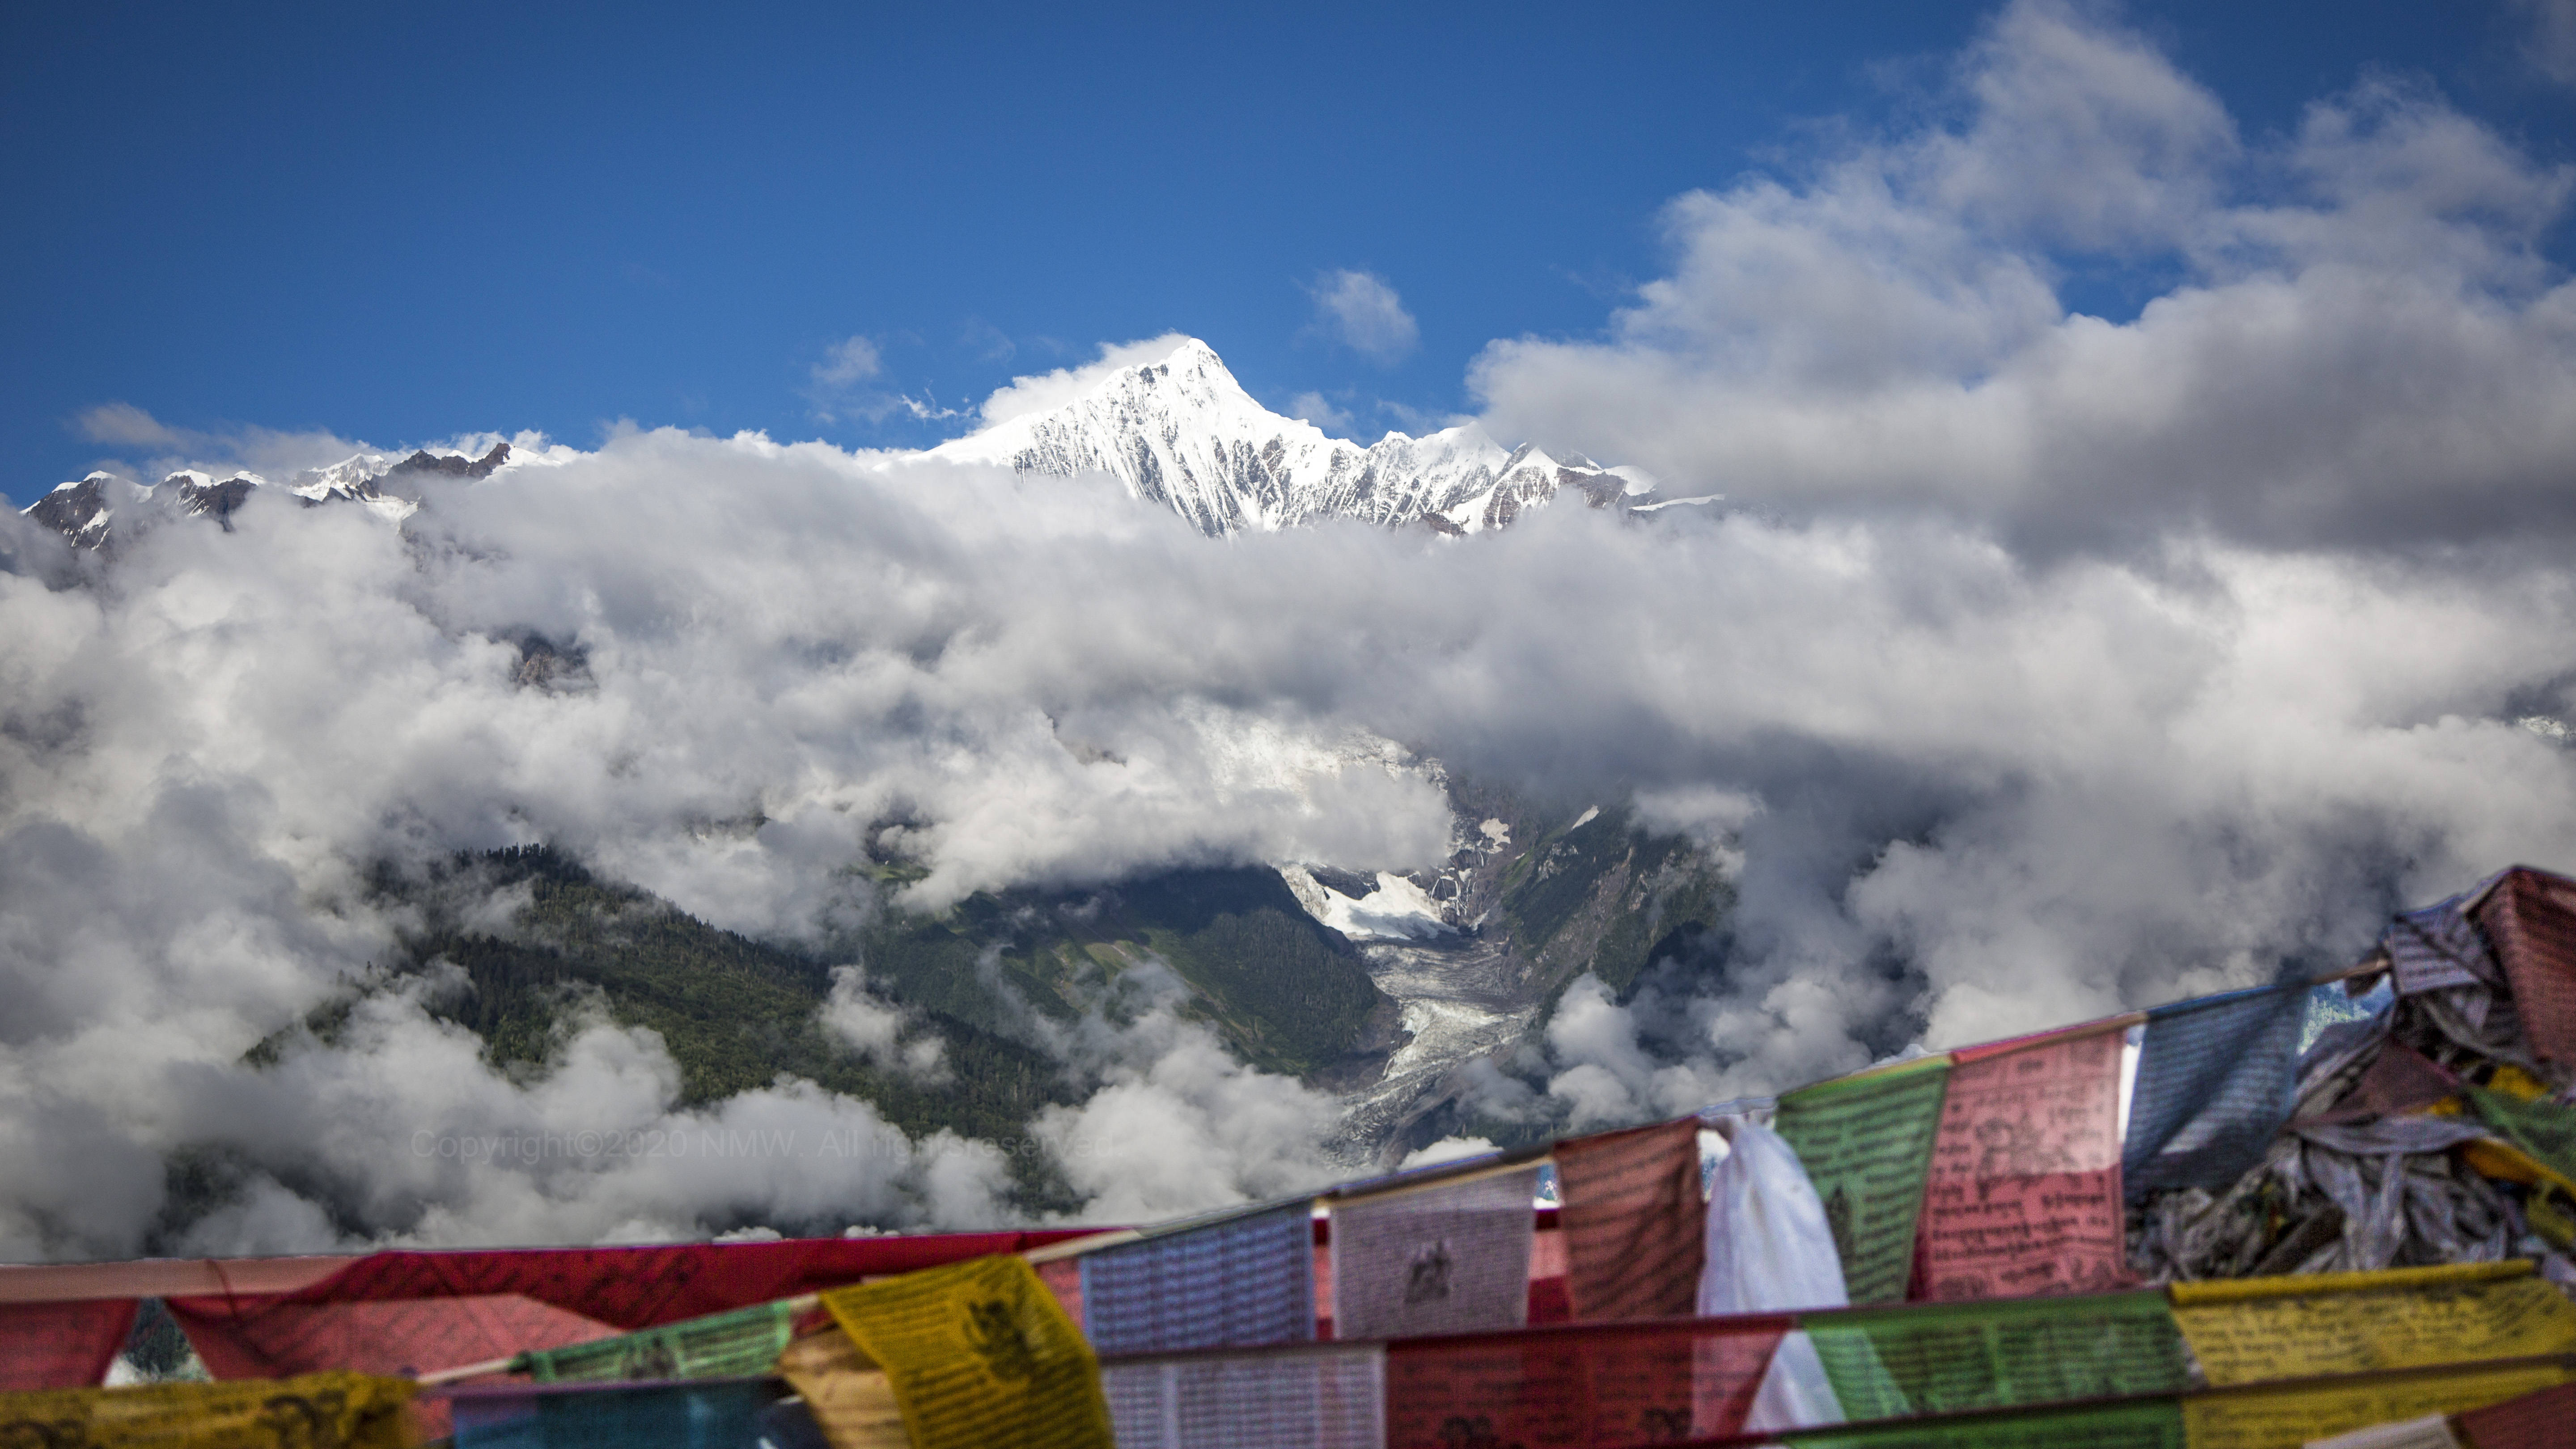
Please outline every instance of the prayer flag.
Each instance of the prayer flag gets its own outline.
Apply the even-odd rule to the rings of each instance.
[[[139,1300],[123,1298],[0,1304],[0,1391],[90,1387],[98,1385],[133,1329]]]
[[[2467,909],[2469,902],[2483,900],[2498,878],[2492,877],[2472,889],[2447,898],[2433,906],[2398,914],[2382,935],[2380,943],[2389,958],[2395,991],[2403,995],[2450,988],[2494,984],[2498,976],[2498,964],[2488,939]]]
[[[1951,1067],[1948,1056],[1938,1056],[1805,1088],[1780,1098],[1774,1127],[1797,1154],[1822,1203],[1842,1265],[1850,1301],[1859,1305],[1903,1300],[1928,1170]]]
[[[1087,1254],[1080,1261],[1080,1295],[1087,1337],[1101,1356],[1310,1341],[1315,1335],[1312,1201],[1301,1201],[1166,1233]]]
[[[1728,1150],[1711,1175],[1704,1234],[1705,1267],[1695,1302],[1700,1315],[1846,1307],[1850,1303],[1840,1258],[1826,1212],[1794,1151],[1779,1134],[1751,1121],[1730,1123]]]
[[[2522,1101],[2492,1090],[2470,1086],[2465,1092],[2478,1118],[2560,1184],[2576,1192],[2576,1110],[2542,1100]]]
[[[778,1358],[778,1372],[803,1400],[813,1420],[833,1449],[908,1449],[910,1442],[888,1374],[863,1354],[845,1331],[836,1325],[796,1339]]]
[[[2085,1029],[2075,1034],[1955,1053],[1926,1184],[1919,1235],[1924,1298],[1951,1301],[2110,1290],[2127,1284],[2124,1206],[2119,1186],[2118,1104],[2123,1039],[2119,1030]]]
[[[748,1449],[759,1442],[762,1415],[780,1395],[772,1381],[754,1378],[665,1383],[512,1384],[450,1390],[455,1449]]]
[[[2561,1449],[2576,1430],[2576,1383],[2525,1394],[2491,1406],[2464,1411],[2457,1415],[2458,1436],[2476,1449]]]
[[[1084,1234],[1085,1229],[1048,1231],[910,1235],[606,1248],[382,1252],[359,1258],[320,1279],[286,1292],[253,1292],[247,1285],[167,1300],[194,1337],[199,1324],[251,1324],[277,1309],[380,1302],[520,1297],[599,1324],[584,1337],[596,1337],[720,1313],[859,1281],[999,1253],[1015,1253]],[[503,1347],[551,1347],[574,1340],[531,1341]],[[463,1360],[432,1358],[419,1363],[424,1369]],[[254,1330],[245,1344],[265,1341]]]
[[[2576,1065],[2576,880],[2517,865],[2490,890],[2475,914],[2494,944],[2531,1050],[2541,1059]]]
[[[284,1380],[163,1385],[0,1394],[0,1444],[63,1449],[304,1449],[324,1445],[347,1449],[402,1449],[411,1442],[402,1414],[415,1389],[408,1381],[343,1373],[325,1373]]]
[[[1018,1256],[994,1256],[825,1293],[822,1300],[863,1352],[886,1370],[915,1449],[967,1449],[971,1446],[1020,1449],[1111,1449],[1111,1429],[1093,1351],[1027,1262]]]
[[[2127,1194],[2134,1199],[2155,1188],[2195,1186],[2214,1190],[2235,1182],[2261,1155],[2292,1110],[2298,1049],[2308,987],[2303,984],[2229,993],[2150,1010],[2137,1073],[2121,1167]]]
[[[1034,1265],[1041,1281],[1064,1309],[1070,1320],[1088,1333],[1088,1323],[1082,1295],[1082,1267],[1077,1259],[1061,1258]]]
[[[166,1305],[212,1374],[228,1379],[343,1368],[366,1373],[409,1374],[593,1341],[615,1334],[608,1325],[514,1293],[345,1303],[277,1303],[245,1308],[237,1318],[220,1298],[170,1299]]]
[[[1856,1420],[2181,1392],[2190,1386],[2180,1335],[2163,1292],[2144,1291],[2100,1296],[2010,1300],[1866,1310],[1801,1317],[1846,1418]]]
[[[802,1397],[791,1396],[773,1401],[762,1412],[756,1426],[757,1437],[754,1449],[837,1449],[832,1440],[827,1437]]]
[[[2459,1440],[2453,1436],[2448,1416],[2437,1413],[2399,1422],[2379,1424],[2308,1442],[2306,1449],[2460,1449]]]
[[[2576,1351],[2576,1309],[2524,1259],[2512,1262],[2170,1285],[2174,1316],[2210,1384],[2223,1386],[2336,1374],[2376,1372]]]
[[[1574,1319],[1617,1320],[1691,1315],[1703,1264],[1706,1212],[1700,1189],[1699,1123],[1694,1119],[1558,1142],[1553,1150],[1561,1200],[1559,1219],[1567,1254],[1567,1287]]]
[[[2391,1116],[2416,1111],[2456,1094],[2462,1085],[2458,1075],[2393,1037],[2384,1039],[2370,1065],[2334,1107],[2306,1120],[2314,1122],[2339,1122]]]
[[[2191,1449],[2282,1449],[2358,1429],[2436,1414],[2450,1414],[2491,1405],[2571,1380],[2568,1369],[2548,1364],[2511,1366],[2465,1365],[2413,1372],[2363,1374],[2338,1382],[2196,1395],[2184,1401],[2183,1412]]]
[[[1190,1449],[1218,1445],[1233,1449],[1380,1449],[1384,1442],[1384,1348],[1374,1343],[1167,1358],[1133,1359],[1103,1366],[1103,1381],[1119,1449]]]
[[[1772,1354],[1791,1324],[1782,1316],[1745,1318],[1621,1323],[1389,1343],[1386,1369],[1387,1449],[1451,1449],[1457,1445],[1610,1446],[1738,1433]]]
[[[1847,1306],[1841,1261],[1821,1202],[1793,1150],[1779,1134],[1749,1120],[1737,1119],[1723,1126],[1729,1149],[1711,1175],[1704,1237],[1706,1262],[1696,1300],[1701,1316]],[[1745,1422],[1751,1430],[1834,1424],[1845,1419],[1813,1344],[1803,1331],[1791,1331],[1773,1353]]]
[[[1333,1204],[1331,1246],[1336,1338],[1391,1338],[1520,1327],[1527,1319],[1537,1168],[1533,1166],[1463,1180],[1404,1187]]]
[[[1781,1440],[1800,1449],[2072,1449],[2203,1449],[2199,1438],[2187,1438],[2181,1409],[2174,1399],[2163,1398],[2089,1408],[2035,1411],[1974,1417],[1952,1422],[1899,1423],[1864,1427],[1842,1427],[1785,1434]]]
[[[792,1337],[794,1313],[781,1301],[568,1347],[521,1353],[510,1368],[539,1382],[618,1380],[670,1380],[760,1375],[768,1373]]]
[[[234,1308],[224,1297],[169,1299],[164,1302],[206,1367],[218,1379],[255,1378],[338,1369],[403,1376],[597,1340],[615,1333],[611,1326],[517,1294],[347,1302],[278,1302]],[[447,1399],[420,1399],[413,1412],[424,1436],[434,1438],[447,1433]]]

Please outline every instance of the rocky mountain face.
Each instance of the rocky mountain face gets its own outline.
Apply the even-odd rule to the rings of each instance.
[[[1341,1145],[1354,1158],[1384,1165],[1450,1135],[1484,1138],[1505,1145],[1544,1137],[1564,1125],[1544,1092],[1545,1064],[1535,1047],[1566,988],[1589,972],[1623,1002],[1658,969],[1689,974],[1722,969],[1735,893],[1724,864],[1712,851],[1684,838],[1651,834],[1621,806],[1547,809],[1504,790],[1442,774],[1454,814],[1450,855],[1408,875],[1366,876],[1322,866],[1288,865],[1280,870],[1309,912],[1355,937],[1378,988],[1397,1005],[1403,1043],[1371,1077],[1337,1082],[1347,1095]],[[1523,1110],[1498,1117],[1485,1105],[1500,1078],[1519,1079],[1528,1090]]]
[[[421,485],[438,479],[484,479],[510,462],[510,446],[500,441],[481,458],[417,451],[398,462],[376,454],[361,454],[327,468],[301,474],[281,485],[247,471],[219,481],[200,471],[184,470],[167,475],[158,485],[142,485],[103,471],[60,485],[22,512],[31,520],[61,534],[77,548],[105,554],[161,520],[192,517],[210,518],[230,532],[232,515],[258,490],[280,488],[307,507],[354,502],[397,522],[418,507]]]
[[[1211,348],[1191,339],[1161,361],[1119,369],[1079,400],[1051,410],[1009,418],[931,450],[931,457],[1008,466],[1024,474],[1108,473],[1139,499],[1170,508],[1211,536],[1289,527],[1328,517],[1356,518],[1384,526],[1422,525],[1443,533],[1468,534],[1508,526],[1519,513],[1572,489],[1593,508],[1651,505],[1651,481],[1634,469],[1607,469],[1578,455],[1553,457],[1531,444],[1507,450],[1470,422],[1417,438],[1393,431],[1368,447],[1330,437],[1311,424],[1269,412],[1247,394]]]

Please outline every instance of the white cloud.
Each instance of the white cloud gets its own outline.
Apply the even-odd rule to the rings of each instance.
[[[2425,91],[2375,79],[2312,106],[2294,134],[2247,153],[2216,101],[2133,34],[2062,4],[2009,7],[1963,66],[1963,122],[1854,143],[1798,180],[1754,179],[1677,199],[1665,215],[1676,266],[1615,317],[1606,341],[1497,341],[1471,373],[1491,430],[1650,467],[1673,488],[1806,515],[1932,509],[2037,548],[2136,544],[2179,528],[2288,544],[2476,538],[2506,528],[2557,534],[2576,524],[2560,461],[2576,450],[2576,292],[2537,256],[2535,239],[2563,211],[2572,173],[2534,161]],[[2066,262],[2080,258],[2178,270],[2182,280],[2123,323],[2066,311],[2055,288]]]
[[[937,1085],[950,1079],[945,1042],[934,1033],[916,1030],[910,1043],[900,1040],[905,1028],[913,1025],[912,1014],[868,991],[863,968],[846,965],[833,968],[831,991],[818,1016],[822,1025],[839,1042],[872,1062]]]
[[[1288,401],[1288,415],[1313,424],[1333,436],[1348,436],[1354,424],[1353,416],[1347,411],[1338,407],[1320,392],[1309,391],[1295,394]]]
[[[874,385],[885,369],[880,345],[864,335],[853,335],[827,348],[822,359],[809,368],[809,383],[804,392],[816,421],[829,424],[849,415],[877,422],[898,411],[908,411],[917,416],[925,416],[925,405]]]
[[[985,362],[1006,362],[1016,355],[1018,348],[1016,342],[998,328],[979,319],[970,319],[960,330],[959,341],[963,346],[973,349],[978,360]]]
[[[1486,1138],[1451,1136],[1406,1154],[1397,1164],[1398,1170],[1407,1170],[1486,1155],[1494,1151],[1497,1145]]]
[[[76,430],[89,441],[125,447],[178,448],[187,446],[185,435],[161,423],[142,408],[124,402],[111,402],[84,410],[75,419]]]
[[[712,1109],[679,1109],[667,1055],[605,1025],[572,1039],[548,1086],[475,1075],[474,1044],[396,1002],[363,1034],[273,1080],[238,1067],[241,1052],[389,947],[358,885],[367,864],[546,838],[727,928],[792,938],[865,903],[847,870],[871,821],[904,815],[931,904],[989,885],[1106,880],[1181,863],[1297,859],[1400,868],[1446,851],[1445,803],[1374,741],[1406,738],[1468,771],[1619,799],[1732,851],[1740,895],[1723,989],[1678,982],[1627,1006],[1578,987],[1551,1028],[1553,1093],[1590,1123],[1780,1087],[1865,1063],[1923,1027],[1943,1045],[2251,981],[2282,953],[2351,951],[2393,902],[2433,898],[2503,861],[2576,862],[2576,756],[2521,720],[2576,715],[2576,593],[2559,553],[2498,543],[2425,558],[2175,538],[2154,556],[2028,560],[1952,522],[1697,517],[1637,527],[1588,510],[1547,510],[1468,549],[1350,528],[1208,540],[1106,487],[663,430],[434,497],[404,537],[358,509],[248,505],[231,532],[172,525],[138,540],[109,593],[0,578],[0,1224],[10,1253],[133,1251],[159,1200],[158,1151],[206,1132],[243,1136],[279,1184],[337,1183],[334,1211],[427,1241],[492,1241],[714,1230],[831,1208],[875,1222],[965,1222],[997,1167],[969,1146],[908,1142],[861,1106],[792,1082]],[[1094,1086],[1037,1125],[1101,1216],[1175,1212],[1333,1177],[1330,1097],[1231,1062],[1212,1037],[1157,1007],[1091,1045],[1060,1044]],[[413,1130],[552,1130],[603,1123],[650,1129],[773,1128],[882,1144],[865,1165],[462,1171],[383,1155]],[[585,648],[585,689],[521,688],[512,627]],[[286,1199],[255,1194],[223,1241],[276,1247],[312,1224]],[[902,1030],[851,978],[837,999],[857,1049],[901,1052]],[[758,806],[757,830],[705,831]]]
[[[883,369],[882,353],[874,342],[863,336],[852,336],[828,349],[825,360],[812,368],[813,381],[819,386],[840,389],[880,376]]]
[[[1398,292],[1383,278],[1369,272],[1344,269],[1321,274],[1308,289],[1318,311],[1318,327],[1330,337],[1382,366],[1402,360],[1419,345],[1419,329],[1414,317],[1403,308]]]
[[[120,450],[117,458],[101,461],[115,470],[120,467],[151,483],[182,468],[194,468],[221,477],[244,471],[283,482],[308,469],[323,468],[366,450],[359,444],[325,430],[291,431],[246,427],[210,431],[169,426],[133,404],[112,402],[85,409],[72,420],[73,430],[87,440]],[[502,435],[476,432],[423,445],[444,451],[471,451],[478,456]],[[512,440],[515,446],[543,446],[543,440],[525,433]]]
[[[1176,332],[1120,345],[1102,344],[1097,358],[1091,363],[1041,374],[1014,377],[1009,384],[989,395],[979,411],[980,424],[987,427],[1022,415],[1050,410],[1081,397],[1112,373],[1128,367],[1159,361],[1190,340],[1186,335]]]
[[[2559,83],[2576,85],[2576,0],[2510,0],[2511,7],[2525,16],[2530,27],[2525,42],[2525,55],[2540,73]]]
[[[1237,1062],[1208,1027],[1179,1017],[1173,979],[1162,981],[1159,1000],[1126,1026],[1091,1016],[1058,1047],[1099,1084],[1079,1106],[1044,1108],[1034,1126],[1066,1178],[1087,1200],[1086,1216],[1098,1222],[1145,1223],[1326,1186],[1350,1174],[1325,1153],[1323,1144],[1339,1119],[1339,1102],[1328,1093]]]

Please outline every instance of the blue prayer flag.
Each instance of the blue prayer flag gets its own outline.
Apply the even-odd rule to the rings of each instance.
[[[1080,1259],[1086,1333],[1099,1354],[1165,1353],[1199,1348],[1244,1347],[1312,1340],[1315,1330],[1312,1204],[1301,1201],[1095,1252]]]
[[[763,1414],[784,1390],[772,1380],[754,1378],[651,1383],[519,1384],[459,1389],[452,1396],[455,1449],[751,1449],[760,1442]]]
[[[2258,1160],[2292,1109],[2296,1062],[2307,991],[2303,982],[2179,1002],[2150,1011],[2133,1094],[2122,1167],[2127,1194],[2133,1199],[2157,1188],[2196,1186],[2214,1190],[2230,1184]]]

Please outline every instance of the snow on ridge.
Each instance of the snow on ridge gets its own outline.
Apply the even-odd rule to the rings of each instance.
[[[1357,899],[1318,880],[1308,866],[1292,863],[1275,867],[1301,906],[1318,922],[1354,940],[1415,941],[1455,934],[1457,929],[1444,921],[1439,903],[1411,879],[1389,872],[1375,872],[1373,888]]]
[[[1117,478],[1132,497],[1169,507],[1213,537],[1250,529],[1270,531],[1336,515],[1391,526],[1422,522],[1440,532],[1466,534],[1507,525],[1521,508],[1543,504],[1563,486],[1579,485],[1595,507],[1637,491],[1634,479],[1578,459],[1558,460],[1531,445],[1506,451],[1472,421],[1417,438],[1393,430],[1369,447],[1331,437],[1310,423],[1272,413],[1248,394],[1205,341],[1185,338],[1165,356],[1116,368],[1082,395],[1053,409],[1016,413],[984,429],[929,450],[928,457],[1063,477],[1096,470]]]
[[[1013,383],[1024,404],[980,430],[920,453],[885,455],[1007,467],[1024,474],[1108,473],[1134,498],[1171,509],[1213,538],[1248,530],[1273,531],[1340,516],[1391,528],[1419,524],[1443,534],[1468,535],[1505,527],[1525,508],[1543,506],[1565,487],[1580,489],[1587,506],[1650,513],[1658,504],[1652,477],[1633,467],[1606,468],[1578,455],[1555,457],[1530,443],[1506,450],[1472,420],[1419,437],[1391,430],[1367,447],[1270,411],[1246,392],[1208,343],[1176,336],[1105,351],[1099,363]],[[407,454],[367,450],[277,482],[239,471],[222,481],[195,469],[172,474],[159,485],[134,484],[103,471],[62,485],[24,511],[89,547],[103,547],[110,501],[150,500],[163,485],[175,485],[186,511],[228,516],[241,490],[203,502],[236,481],[253,488],[278,487],[309,504],[353,501],[397,525],[419,509],[423,487],[443,487],[532,466],[558,466],[582,454],[534,435],[479,433]]]
[[[258,472],[237,468],[220,477],[201,468],[178,468],[147,485],[102,469],[58,485],[20,512],[85,549],[104,552],[111,548],[110,523],[122,510],[132,516],[129,522],[115,525],[119,535],[161,516],[211,516],[229,532],[232,512],[254,492],[278,488],[310,506],[353,501],[389,523],[398,524],[418,510],[420,478],[481,480],[529,461],[558,462],[561,449],[547,448],[541,458],[497,435],[482,435],[492,443],[482,454],[418,451],[403,457],[365,450],[326,467],[302,470],[281,486]]]

